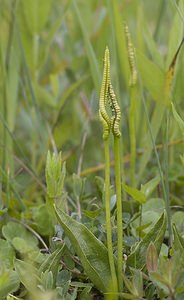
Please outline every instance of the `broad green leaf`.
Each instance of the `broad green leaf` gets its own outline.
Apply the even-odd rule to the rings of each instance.
[[[47,205],[44,204],[39,207],[35,208],[33,212],[34,213],[33,216],[34,220],[36,223],[38,230],[43,236],[50,235],[52,232],[53,234],[53,225],[52,218],[47,208]]]
[[[11,269],[13,266],[13,260],[15,256],[15,252],[11,245],[8,241],[1,239],[0,240],[0,272],[2,269],[2,271],[6,269]]]
[[[172,107],[172,109],[173,115],[175,120],[179,126],[184,136],[184,122],[182,118],[180,117],[175,108],[173,103],[171,103]]]
[[[15,269],[21,282],[26,288],[29,292],[33,293],[36,289],[38,282],[38,271],[32,264],[16,259],[14,263]]]
[[[164,73],[155,63],[151,61],[141,52],[137,50],[136,55],[137,53],[138,68],[144,87],[146,88],[154,100],[159,102],[162,103],[163,99],[162,94],[163,96],[163,90],[165,78],[165,74]]]
[[[149,199],[144,205],[143,203],[142,210],[144,212],[153,212],[153,211],[161,214],[163,211],[165,207],[165,203],[163,199],[161,198],[153,198]]]
[[[145,264],[146,252],[149,245],[151,241],[153,242],[156,248],[158,254],[159,254],[164,237],[166,229],[167,222],[166,219],[166,215],[165,210],[157,222],[154,226],[138,244],[131,254],[128,257],[127,262],[128,266],[134,267],[141,269],[143,268]]]
[[[12,293],[18,290],[19,288],[20,282],[18,276],[15,271],[7,271],[5,272],[0,274],[0,299],[4,299],[9,293]]]
[[[123,183],[122,182],[123,188],[133,199],[141,204],[145,203],[146,201],[146,197],[144,193],[134,188],[130,187],[127,185]]]
[[[37,248],[38,241],[36,237],[31,233],[27,230],[26,230],[24,226],[15,222],[10,221],[5,225],[3,226],[2,231],[3,236],[10,242],[13,242],[14,239],[17,238],[21,239],[26,243],[32,248]]]
[[[141,185],[141,191],[146,197],[146,198],[150,196],[150,195],[154,190],[156,188],[160,181],[160,176],[159,178],[158,176],[154,178],[150,180],[150,181],[143,185]]]
[[[56,214],[59,222],[62,226],[66,234],[70,240],[75,250],[81,261],[83,267],[86,273],[98,289],[104,292],[108,292],[108,288],[111,282],[111,274],[108,259],[108,253],[107,249],[103,243],[95,237],[92,233],[87,227],[71,218],[62,211],[56,207],[55,208]]]
[[[13,237],[12,243],[13,247],[19,252],[23,254],[25,254],[35,250],[35,244],[29,243],[30,242],[24,239],[19,237],[15,237],[14,239]]]

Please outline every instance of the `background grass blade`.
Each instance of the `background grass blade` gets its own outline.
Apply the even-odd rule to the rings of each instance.
[[[80,13],[80,11],[78,7],[77,1],[73,1],[73,5],[79,22],[82,32],[87,53],[89,63],[90,67],[91,73],[97,94],[99,94],[100,85],[101,79],[100,72],[97,59],[91,43],[90,41],[88,32],[86,30],[85,24],[83,23],[83,19]]]

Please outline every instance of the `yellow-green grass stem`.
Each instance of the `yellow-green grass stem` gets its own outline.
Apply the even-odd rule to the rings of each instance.
[[[130,88],[130,93],[131,101],[129,113],[129,123],[130,141],[130,178],[132,187],[136,187],[136,180],[135,176],[136,172],[136,133],[135,124],[136,106],[136,94],[137,96],[136,89],[136,85],[132,85]]]
[[[121,168],[120,149],[120,137],[114,136],[114,149],[115,169],[115,174],[116,178],[115,179],[116,193],[117,213],[117,248],[118,252],[117,257],[117,264],[118,264],[117,268],[118,280],[119,292],[121,292],[123,288],[122,274],[123,262],[123,235],[122,216],[122,208],[121,189]]]
[[[112,234],[111,218],[110,201],[110,162],[109,147],[109,143],[108,139],[105,139],[104,141],[105,155],[105,203],[106,221],[107,241],[108,254],[112,280],[112,290],[114,294],[114,296],[113,300],[117,299],[117,296],[116,298],[115,293],[117,293],[118,290],[117,285],[117,280],[115,266],[114,258],[113,253]],[[109,286],[111,287],[111,283]]]

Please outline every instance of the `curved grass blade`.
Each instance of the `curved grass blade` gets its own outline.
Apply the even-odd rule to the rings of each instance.
[[[95,237],[91,231],[87,227],[73,219],[55,206],[55,211],[59,222],[62,226],[66,234],[70,240],[76,252],[80,259],[84,269],[86,273],[94,284],[100,291],[105,292],[109,292],[109,288],[111,285],[111,274],[110,269],[107,249],[103,243]]]

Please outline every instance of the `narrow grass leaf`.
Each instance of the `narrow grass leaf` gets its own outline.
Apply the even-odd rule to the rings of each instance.
[[[184,136],[184,122],[177,112],[175,108],[173,103],[171,103],[172,107],[172,109],[173,115],[175,120],[179,126]]]
[[[70,240],[75,250],[81,261],[83,267],[86,273],[98,289],[104,292],[108,292],[109,285],[111,284],[111,274],[109,265],[108,260],[108,253],[107,249],[103,243],[95,237],[92,233],[87,227],[73,219],[55,206],[55,211],[59,222],[62,226],[66,234]]]
[[[83,19],[80,13],[80,11],[78,7],[77,1],[73,1],[73,5],[79,22],[82,32],[86,48],[88,58],[90,66],[92,78],[93,78],[94,83],[96,91],[98,94],[100,87],[101,77],[98,62],[96,56],[89,38],[89,34],[86,30],[86,27],[83,21]]]
[[[111,17],[113,21],[115,30],[115,32],[117,47],[121,69],[122,75],[124,77],[126,86],[127,88],[129,87],[129,83],[130,73],[128,61],[127,56],[126,41],[125,34],[123,28],[123,19],[120,11],[118,6],[118,2],[114,0],[113,0],[111,5],[111,11],[109,12],[112,16]]]

